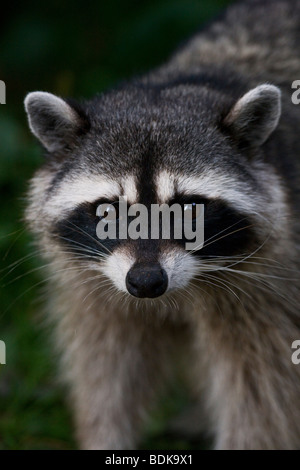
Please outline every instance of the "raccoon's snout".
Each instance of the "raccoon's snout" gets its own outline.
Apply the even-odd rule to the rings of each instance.
[[[143,298],[147,297],[152,298],[158,297],[165,293],[167,289],[168,283],[168,277],[166,271],[158,264],[140,263],[136,263],[128,272],[126,278],[126,286],[129,293],[136,297]]]

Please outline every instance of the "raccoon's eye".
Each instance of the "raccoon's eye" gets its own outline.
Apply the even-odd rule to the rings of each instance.
[[[119,212],[117,203],[115,206],[113,203],[104,202],[106,203],[99,204],[97,207],[96,212],[96,216],[100,218],[100,220],[104,218],[106,222],[112,222],[116,221],[119,217]]]
[[[169,205],[180,204],[185,221],[191,220],[192,221],[196,221],[199,217],[203,217],[204,213],[204,208],[211,202],[207,198],[197,194],[193,195],[178,194],[176,197],[169,202]]]
[[[201,206],[196,202],[188,202],[190,203],[185,203],[183,206],[184,216],[184,220],[195,220],[199,217],[202,212],[201,210]]]

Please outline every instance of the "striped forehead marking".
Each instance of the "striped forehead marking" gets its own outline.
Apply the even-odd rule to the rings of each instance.
[[[160,203],[167,203],[175,197],[176,193],[188,196],[193,195],[198,195],[210,199],[220,199],[234,206],[237,210],[241,210],[247,212],[256,212],[257,202],[257,198],[251,197],[251,190],[243,181],[243,184],[232,177],[220,173],[215,170],[208,170],[204,173],[198,176],[190,176],[177,174],[173,174],[166,169],[157,174],[155,181],[155,190]]]
[[[65,214],[72,210],[82,203],[92,203],[98,200],[105,199],[114,201],[120,196],[127,196],[129,204],[137,203],[137,191],[135,178],[131,175],[114,180],[101,176],[94,176],[90,176],[78,177],[74,176],[63,180],[57,190],[52,194],[47,202],[46,209],[49,215],[54,217]]]
[[[155,183],[157,197],[159,201],[160,204],[165,203],[172,199],[174,197],[175,193],[175,176],[166,170],[163,170],[156,176]]]

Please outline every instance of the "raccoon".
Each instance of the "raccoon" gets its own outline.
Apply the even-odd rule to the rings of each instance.
[[[291,362],[292,342],[300,338],[299,245],[299,225],[300,111],[291,101],[291,83],[300,76],[300,0],[249,0],[232,5],[217,19],[182,45],[166,63],[146,75],[136,78],[90,100],[80,103],[44,92],[30,92],[24,100],[30,128],[45,150],[45,162],[31,180],[26,218],[49,267],[49,299],[57,346],[61,354],[61,374],[69,388],[79,446],[83,449],[131,449],[138,446],[145,421],[158,396],[181,368],[199,410],[190,425],[212,437],[214,449],[300,449],[300,368]],[[120,196],[126,196],[129,207],[138,202],[147,206],[175,202],[184,208],[191,204],[204,204],[204,247],[190,251],[185,250],[185,239],[100,239],[96,237],[97,207],[109,203],[114,205]]]

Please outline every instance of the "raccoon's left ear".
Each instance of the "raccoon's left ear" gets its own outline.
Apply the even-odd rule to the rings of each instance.
[[[277,126],[281,113],[281,91],[276,86],[265,84],[256,87],[248,92],[238,100],[224,120],[224,124],[237,139],[245,143],[251,147],[257,147],[263,144],[268,138]]]
[[[25,107],[28,117],[29,125],[32,132],[49,152],[60,153],[74,145],[78,136],[86,131],[89,126],[88,119],[77,105],[70,104],[65,100],[50,93],[44,92],[32,92],[27,95],[24,102]]]

